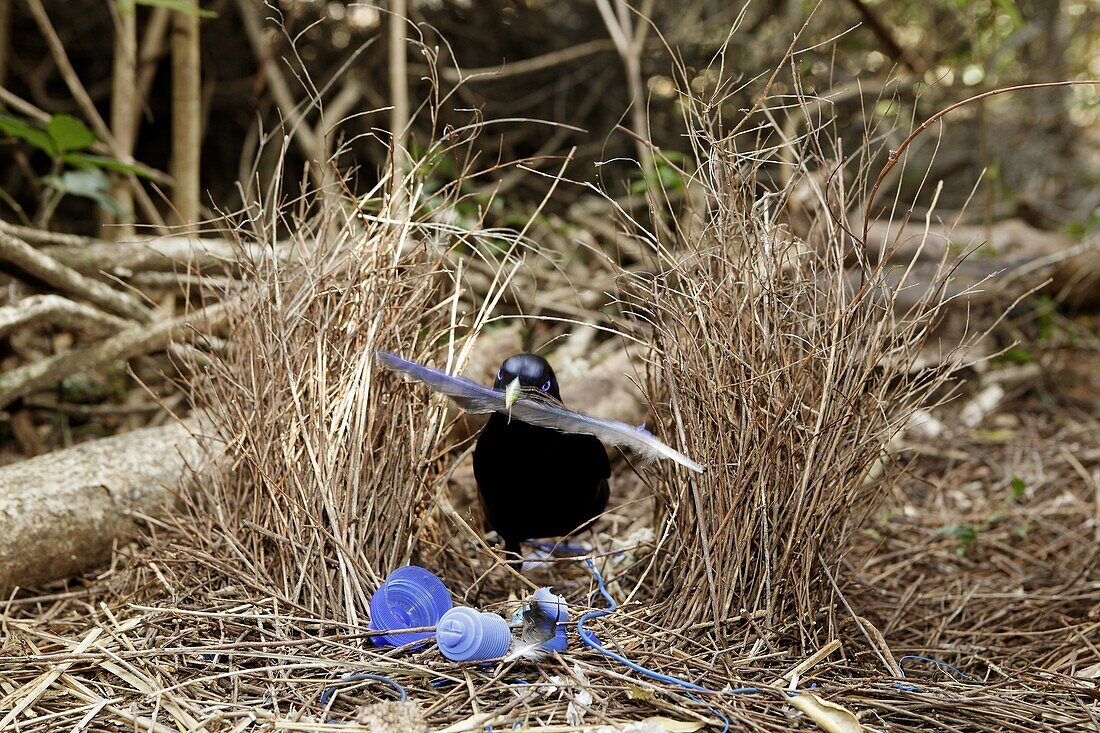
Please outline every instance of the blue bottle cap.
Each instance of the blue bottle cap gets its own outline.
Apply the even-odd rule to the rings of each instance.
[[[383,631],[420,627],[436,626],[441,617],[453,606],[448,588],[433,574],[422,567],[410,565],[395,569],[372,596],[370,600],[371,617],[369,626],[370,630]],[[432,631],[398,634],[387,634],[373,637],[375,644],[398,646],[431,638]]]
[[[507,653],[512,641],[510,630],[506,621],[495,613],[480,613],[469,607],[455,607],[448,611],[439,621],[436,635],[437,643],[442,654],[451,661],[477,661],[502,657]]]

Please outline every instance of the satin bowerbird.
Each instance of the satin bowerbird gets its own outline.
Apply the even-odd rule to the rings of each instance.
[[[478,438],[474,453],[474,471],[487,524],[503,538],[507,552],[518,554],[523,540],[567,536],[586,529],[606,508],[610,494],[608,481],[612,472],[604,444],[630,447],[647,457],[670,459],[700,473],[702,466],[656,439],[647,429],[612,420],[597,418],[569,409],[562,402],[557,378],[549,362],[535,354],[517,354],[503,361],[491,388],[412,362],[386,352],[376,352],[382,366],[407,375],[450,397],[465,411],[492,414]]]

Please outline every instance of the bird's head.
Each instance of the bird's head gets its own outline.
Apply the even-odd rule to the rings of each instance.
[[[524,353],[511,356],[505,360],[498,371],[494,383],[495,388],[505,390],[507,404],[509,409],[523,390],[535,391],[561,401],[558,383],[552,368],[545,358],[532,354]]]

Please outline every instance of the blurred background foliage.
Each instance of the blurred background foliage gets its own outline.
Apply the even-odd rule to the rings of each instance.
[[[724,118],[735,119],[761,94],[797,33],[799,54],[771,80],[769,106],[798,130],[797,111],[783,106],[784,97],[800,91],[830,100],[821,113],[837,115],[842,136],[854,143],[870,128],[885,151],[896,145],[914,125],[949,103],[999,86],[1100,76],[1100,48],[1096,31],[1100,7],[1094,0],[864,0],[751,2],[745,5],[712,0],[650,3],[652,25],[641,59],[650,140],[671,156],[687,149],[678,89],[685,84],[698,94],[722,93]],[[561,166],[560,156],[575,147],[568,177],[595,182],[614,195],[643,190],[636,143],[630,132],[631,85],[595,2],[585,0],[431,0],[410,2],[409,55],[410,98],[416,114],[408,143],[414,157],[434,138],[477,121],[492,121],[476,142],[479,158],[429,160],[441,185],[464,169],[488,169],[517,162],[554,174]],[[207,215],[243,206],[241,180],[262,179],[279,164],[279,145],[261,145],[287,115],[272,94],[268,65],[276,65],[297,102],[320,96],[324,105],[345,92],[343,121],[325,120],[323,128],[333,130],[341,168],[354,171],[353,185],[365,189],[375,182],[388,154],[387,6],[316,0],[203,0],[201,199]],[[913,150],[912,174],[900,177],[902,201],[914,189],[932,158],[931,177],[947,181],[940,205],[961,208],[981,176],[986,181],[968,215],[983,222],[1015,215],[1043,228],[1079,231],[1091,226],[1100,203],[1096,142],[1100,112],[1100,88],[1081,86],[1011,94],[964,108],[946,120],[942,136],[928,135]],[[50,115],[82,115],[38,27],[21,2],[6,1],[0,20],[0,75],[9,119],[0,155],[3,218],[95,235],[99,209],[114,207],[99,165],[82,165],[80,173],[11,128],[27,116],[10,106],[11,94]],[[137,98],[142,111],[133,158],[155,171],[169,170],[171,81],[163,17],[183,4],[158,1],[137,4],[139,55]],[[112,47],[120,13],[110,0],[49,0],[44,5],[81,80],[104,117],[111,105]],[[484,213],[498,225],[539,202],[552,182],[537,176],[506,177],[506,167],[466,184],[487,193],[505,177],[501,195],[506,203]],[[247,37],[242,9],[247,2],[260,17],[282,20],[263,24],[265,48],[258,51]],[[284,169],[289,192],[302,184],[308,155],[291,145]],[[584,189],[562,186],[545,212],[565,211]],[[724,51],[725,71],[740,83],[715,91],[715,58]],[[170,187],[144,179],[155,203],[167,212]],[[424,110],[439,97],[447,97],[437,116]],[[672,168],[657,169],[666,185],[675,184]]]

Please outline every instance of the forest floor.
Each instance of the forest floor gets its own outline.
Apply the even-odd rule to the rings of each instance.
[[[968,388],[936,413],[944,432],[905,440],[904,476],[877,516],[859,534],[840,581],[843,603],[834,608],[842,634],[814,655],[800,655],[767,634],[753,615],[731,618],[722,629],[662,629],[646,622],[648,603],[617,577],[625,562],[645,561],[653,508],[637,475],[619,464],[615,505],[601,526],[598,545],[619,542],[598,558],[612,596],[624,602],[613,614],[587,623],[606,645],[639,665],[677,670],[694,684],[728,693],[714,695],[654,681],[582,644],[571,629],[569,650],[540,660],[462,666],[443,659],[435,648],[376,649],[358,628],[336,626],[248,588],[223,585],[216,567],[234,559],[202,557],[178,527],[152,521],[146,542],[121,548],[111,568],[79,581],[11,598],[4,607],[4,647],[0,652],[3,730],[301,731],[498,730],[580,731],[607,728],[644,731],[737,730],[957,730],[1096,731],[1100,715],[1100,357],[1096,318],[1059,319],[1037,342],[1017,346],[983,370],[983,389]],[[536,583],[551,583],[573,603],[573,613],[606,607],[583,563],[564,560],[529,574]],[[516,607],[507,578],[499,571],[469,584],[463,601],[509,615]],[[471,498],[470,474],[460,465],[450,486],[457,506]],[[407,691],[408,704],[377,702],[396,696],[386,682],[380,675]],[[966,410],[982,410],[976,425],[964,427]],[[978,396],[990,385],[1001,385],[996,400]],[[782,692],[795,681],[802,700]]]

